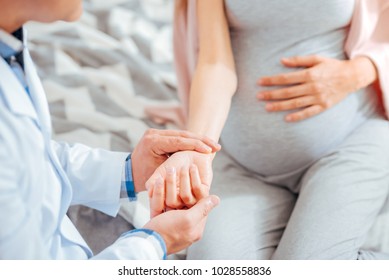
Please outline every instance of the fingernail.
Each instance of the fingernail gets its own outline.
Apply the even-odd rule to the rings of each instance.
[[[157,178],[155,183],[157,187],[163,186],[163,184],[164,182],[162,177],[159,177]]]
[[[175,167],[170,167],[170,166],[166,168],[166,171],[168,175],[172,175],[176,173],[176,171]]]
[[[213,145],[217,147],[221,146],[220,145],[220,144],[213,140],[212,141]]]
[[[286,115],[285,120],[289,122],[293,121],[293,118],[291,116],[287,116]]]
[[[271,104],[266,104],[265,108],[266,108],[267,111],[271,111],[273,109],[273,105]]]
[[[210,197],[210,198],[208,202],[212,207],[216,207],[220,202],[220,198],[214,195],[213,195],[211,196]]]
[[[257,93],[257,98],[260,99],[264,99],[265,97],[263,93],[259,93],[258,95]]]

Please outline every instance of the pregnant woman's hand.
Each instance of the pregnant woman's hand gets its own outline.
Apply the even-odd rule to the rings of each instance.
[[[299,109],[299,111],[286,115],[285,120],[289,122],[294,122],[306,119],[316,115],[330,108],[344,99],[351,93],[369,85],[377,79],[377,71],[372,61],[366,57],[357,57],[351,60],[340,60],[313,55],[311,56],[301,56],[281,59],[281,61],[286,67],[299,68],[306,68],[299,71],[260,78],[258,84],[262,86],[284,86],[283,88],[258,92],[257,98],[261,100],[266,101],[273,101],[266,104],[266,110],[270,112],[285,111]]]
[[[165,197],[164,206],[162,202],[156,203],[150,205],[151,215],[153,217],[163,212],[166,208],[179,209],[185,207],[189,208],[202,198],[208,196],[213,175],[212,168],[212,164],[213,154],[203,154],[191,151],[186,151],[182,152],[178,152],[169,157],[161,166],[160,165],[146,183],[150,198],[152,198],[154,189],[156,184],[165,184]]]

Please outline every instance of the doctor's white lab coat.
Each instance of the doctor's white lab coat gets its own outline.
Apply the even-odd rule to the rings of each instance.
[[[110,215],[116,215],[118,211],[122,170],[127,154],[110,152],[98,149],[92,149],[83,145],[70,145],[57,143],[51,139],[51,122],[46,97],[28,52],[24,50],[25,69],[27,82],[31,99],[6,62],[0,56],[0,259],[86,259],[90,258],[111,259],[160,259],[164,257],[166,250],[164,243],[158,234],[150,231],[136,231],[121,237],[112,245],[94,257],[91,251],[66,214],[70,205],[79,204],[88,206]]]

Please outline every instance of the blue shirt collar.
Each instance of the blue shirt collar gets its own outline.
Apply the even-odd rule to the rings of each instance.
[[[23,28],[21,28],[14,32],[14,33],[10,34],[1,29],[0,30],[0,56],[4,58],[8,58],[22,52],[24,47],[23,39]]]

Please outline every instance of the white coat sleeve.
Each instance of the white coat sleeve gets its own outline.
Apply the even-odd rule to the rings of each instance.
[[[118,259],[137,260],[155,260],[166,259],[166,246],[164,241],[160,235],[154,231],[147,229],[136,229],[123,234],[116,242],[98,254],[91,259],[114,260]]]
[[[81,144],[70,145],[66,143],[59,143],[52,140],[52,147],[58,158],[60,163],[68,178],[72,187],[73,194],[72,205],[84,205],[98,210],[112,216],[116,215],[119,209],[122,170],[128,153],[114,152],[101,149],[93,149]]]

